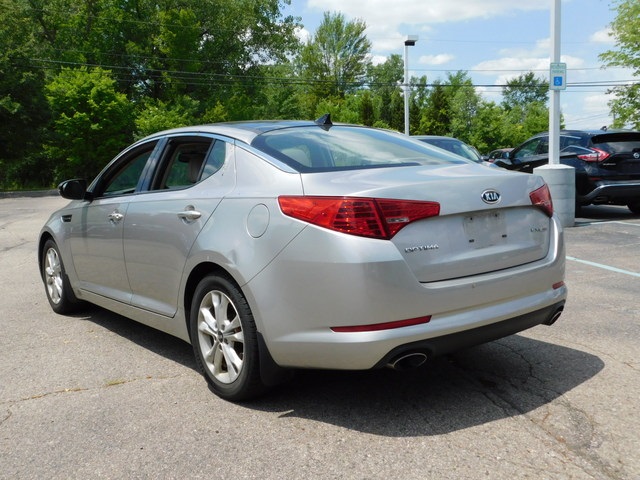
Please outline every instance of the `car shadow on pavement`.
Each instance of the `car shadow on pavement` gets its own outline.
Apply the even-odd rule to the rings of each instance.
[[[274,412],[282,412],[281,417],[299,417],[376,435],[396,437],[439,435],[530,412],[551,402],[595,376],[603,369],[604,363],[599,357],[577,350],[516,335],[443,357],[434,358],[416,370],[400,372],[387,369],[363,372],[308,371],[298,372],[293,380],[248,406],[253,409]]]
[[[579,212],[576,215],[576,226],[597,222],[618,221],[624,221],[640,219],[640,215],[633,213],[625,207],[620,206],[602,205],[590,205],[581,207]]]
[[[191,369],[196,369],[192,347],[187,343],[175,337],[99,307],[88,304],[81,314],[75,315],[78,319],[92,322],[148,350]]]
[[[597,375],[605,365],[599,357],[585,352],[519,335],[515,335],[446,356],[431,359],[417,369],[402,371],[386,369],[367,371],[340,371],[298,370],[291,380],[274,388],[262,397],[241,405],[247,409],[277,414],[282,418],[301,418],[381,436],[398,437],[439,435],[525,414],[548,404]],[[195,363],[192,349],[186,342],[98,307],[89,309],[82,317],[144,348],[195,371]],[[203,379],[202,389],[208,388]]]

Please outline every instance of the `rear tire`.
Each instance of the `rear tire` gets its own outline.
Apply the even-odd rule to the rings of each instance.
[[[204,278],[196,288],[190,312],[190,334],[198,371],[204,376],[213,392],[223,399],[234,401],[247,400],[258,396],[267,389],[261,381],[257,332],[251,310],[242,292],[232,281],[225,277],[212,275]]]
[[[77,311],[82,304],[75,296],[71,288],[57,244],[51,238],[44,243],[42,257],[41,272],[44,283],[48,301],[53,311],[59,314],[68,314]]]

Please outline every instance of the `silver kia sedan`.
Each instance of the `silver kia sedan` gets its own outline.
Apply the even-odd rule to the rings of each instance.
[[[90,185],[79,179],[63,182],[58,190],[70,203],[50,217],[39,235],[39,263],[47,297],[54,312],[66,314],[90,302],[192,343],[197,366],[215,393],[234,402],[257,396],[301,368],[336,369],[411,368],[431,357],[510,335],[539,324],[551,325],[562,312],[567,294],[564,278],[565,256],[562,232],[546,184],[539,176],[487,168],[395,132],[352,125],[335,124],[326,116],[316,121],[256,121],[197,126],[164,131],[136,142],[111,161]]]

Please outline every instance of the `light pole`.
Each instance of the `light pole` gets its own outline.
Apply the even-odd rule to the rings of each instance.
[[[410,95],[409,80],[408,55],[408,46],[414,46],[418,39],[418,35],[409,35],[405,37],[404,46],[404,80],[403,84],[404,94],[404,113],[405,135],[409,135],[409,99]]]

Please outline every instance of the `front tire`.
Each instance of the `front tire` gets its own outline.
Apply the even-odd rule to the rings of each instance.
[[[48,301],[53,311],[59,314],[68,314],[78,310],[80,303],[75,296],[71,288],[57,244],[51,238],[44,243],[43,250],[41,272],[44,283]]]
[[[213,392],[224,399],[232,401],[248,400],[262,393],[265,389],[260,377],[259,353],[256,327],[249,305],[239,288],[229,278],[213,275],[204,278],[198,285],[195,291],[190,314],[190,327],[191,341],[194,351],[197,368],[204,376]]]

